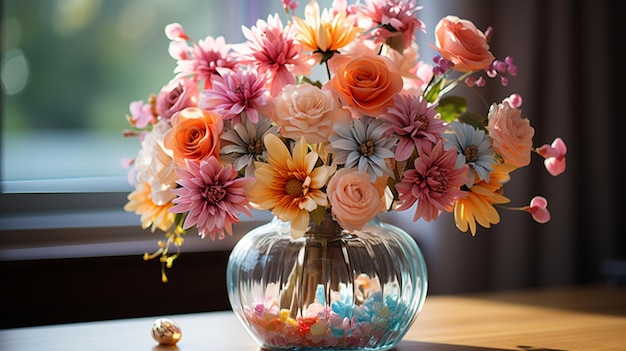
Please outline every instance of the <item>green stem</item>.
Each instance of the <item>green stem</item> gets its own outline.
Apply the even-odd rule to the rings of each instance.
[[[328,63],[328,60],[326,60],[325,63],[326,70],[328,79],[330,80],[331,78],[331,74]]]
[[[443,95],[454,89],[459,83],[463,81],[472,74],[475,72],[467,72],[462,75],[453,81],[449,84],[442,88],[440,95]]]

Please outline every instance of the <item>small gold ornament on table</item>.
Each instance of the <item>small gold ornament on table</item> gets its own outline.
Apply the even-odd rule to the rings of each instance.
[[[160,318],[155,321],[152,328],[152,335],[155,341],[156,341],[161,345],[167,345],[174,346],[180,340],[182,336],[182,332],[180,328],[177,323],[170,319],[164,318]]]

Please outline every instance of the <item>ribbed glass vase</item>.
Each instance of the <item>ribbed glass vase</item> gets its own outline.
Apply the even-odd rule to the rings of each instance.
[[[327,213],[320,225],[313,224],[303,237],[295,240],[291,238],[289,224],[276,219],[249,232],[240,240],[231,253],[227,269],[228,294],[232,308],[252,338],[263,348],[275,350],[389,350],[398,344],[421,310],[427,291],[427,273],[424,258],[414,239],[406,232],[394,226],[374,220],[359,231],[347,232]]]

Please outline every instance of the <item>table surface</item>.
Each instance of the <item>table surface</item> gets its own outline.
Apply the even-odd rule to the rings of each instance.
[[[429,296],[420,314],[405,337],[397,347],[395,351],[432,350],[460,351],[497,350],[540,351],[585,350],[626,350],[626,287],[588,287],[558,288],[493,293]],[[232,312],[228,311],[127,319],[0,330],[0,351],[54,351],[143,350],[162,351],[173,350],[188,351],[201,350],[224,351],[228,350],[257,351],[261,350],[246,333]],[[151,336],[152,323],[159,317],[171,318],[179,324],[183,333],[181,341],[174,348],[157,345]]]

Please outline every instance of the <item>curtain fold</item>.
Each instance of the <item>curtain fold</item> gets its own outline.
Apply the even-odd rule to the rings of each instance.
[[[494,81],[482,92],[487,101],[499,101],[513,92],[521,94],[524,99],[522,113],[536,129],[534,145],[550,144],[557,135],[566,141],[568,148],[566,173],[553,178],[543,167],[543,159],[534,153],[530,167],[515,171],[510,182],[505,185],[505,195],[511,199],[511,206],[525,206],[535,194],[547,197],[552,218],[548,224],[536,224],[527,213],[501,210],[502,222],[488,230],[482,229],[473,237],[467,233],[457,233],[450,215],[438,224],[435,242],[419,233],[415,236],[427,246],[425,254],[429,264],[431,293],[448,293],[468,291],[513,289],[538,286],[553,286],[605,282],[603,265],[606,260],[626,258],[623,218],[624,186],[617,183],[620,177],[617,168],[625,158],[622,144],[625,116],[620,108],[624,100],[624,54],[619,52],[624,41],[622,20],[609,1],[526,0],[449,0],[436,3],[421,1],[425,8],[436,6],[421,16],[427,15],[428,39],[432,37],[436,21],[449,13],[471,20],[481,29],[494,27],[491,48],[497,58],[513,57],[519,69],[519,75],[511,78],[508,87],[501,87]],[[479,99],[474,100],[468,95],[474,109],[486,108]],[[420,43],[420,50],[429,44]]]

